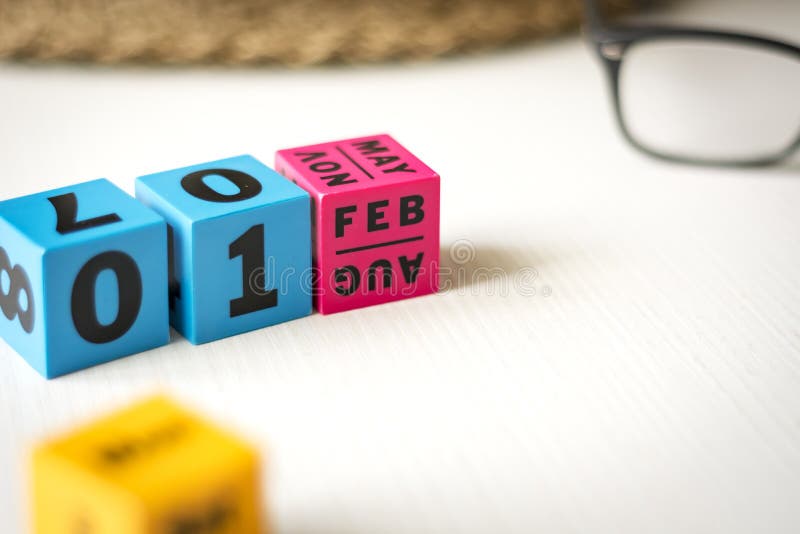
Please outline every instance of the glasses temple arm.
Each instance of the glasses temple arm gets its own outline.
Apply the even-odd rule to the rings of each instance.
[[[596,0],[583,0],[585,19],[587,27],[590,31],[600,29],[604,24],[604,18],[602,15],[601,10]]]

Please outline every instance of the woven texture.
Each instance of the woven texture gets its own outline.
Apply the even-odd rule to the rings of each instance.
[[[420,58],[504,45],[555,34],[577,26],[581,13],[580,0],[158,0],[0,0],[0,57],[85,60],[109,63],[128,61],[183,63],[209,62],[226,63],[279,63],[291,65]],[[625,5],[626,0],[611,0],[611,5]]]

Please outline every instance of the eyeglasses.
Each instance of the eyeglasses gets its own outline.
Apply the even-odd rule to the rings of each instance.
[[[638,27],[606,24],[595,0],[585,0],[589,35],[610,79],[616,117],[624,135],[631,144],[648,154],[664,159],[705,165],[758,166],[778,163],[800,150],[800,46],[763,37],[711,30],[657,26]]]

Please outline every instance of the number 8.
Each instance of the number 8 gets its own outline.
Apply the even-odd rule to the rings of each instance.
[[[12,266],[9,258],[4,248],[0,246],[0,277],[4,271],[8,274],[9,280],[9,288],[8,293],[4,292],[2,286],[0,286],[0,308],[7,319],[12,320],[17,316],[21,326],[26,333],[31,333],[34,325],[34,301],[30,281],[24,269],[18,265]],[[27,303],[26,309],[22,310],[19,304],[19,294],[24,291],[25,292]]]

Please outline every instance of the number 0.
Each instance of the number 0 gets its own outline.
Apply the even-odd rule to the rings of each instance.
[[[87,341],[97,344],[108,343],[121,337],[131,328],[139,314],[142,302],[142,287],[141,274],[135,261],[128,255],[120,251],[109,251],[94,256],[82,266],[73,284],[71,298],[71,312],[73,323],[79,335]],[[56,231],[63,235],[82,231],[122,221],[116,212],[81,221],[77,221],[78,203],[75,193],[69,193],[47,198],[57,213]],[[96,284],[98,275],[105,270],[111,270],[116,274],[118,290],[118,308],[116,317],[112,323],[105,325],[98,320],[96,302]]]
[[[142,302],[142,284],[140,271],[135,261],[127,254],[117,251],[108,251],[93,257],[80,269],[73,285],[71,299],[71,312],[74,325],[80,336],[89,342],[98,344],[111,342],[121,337],[132,327],[139,313]],[[95,290],[97,278],[101,272],[108,269],[112,270],[117,277],[118,295],[118,314],[112,323],[104,325],[98,320],[97,315]]]

